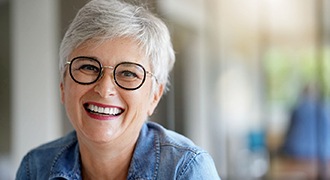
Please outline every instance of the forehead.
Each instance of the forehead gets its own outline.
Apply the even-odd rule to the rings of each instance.
[[[133,62],[148,65],[148,57],[147,59],[144,50],[137,41],[131,38],[115,38],[106,40],[99,41],[93,40],[89,40],[83,43],[73,50],[70,56],[70,60],[78,56],[86,56],[95,58],[106,65],[113,65],[125,61]]]

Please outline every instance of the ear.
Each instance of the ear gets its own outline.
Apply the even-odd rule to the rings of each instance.
[[[65,102],[65,97],[64,88],[64,84],[62,81],[60,84],[61,98],[61,103],[64,104]]]
[[[161,98],[163,94],[164,86],[163,84],[159,85],[158,90],[157,88],[155,92],[153,92],[153,96],[150,98],[152,98],[150,103],[151,103],[150,105],[147,114],[148,112],[148,116],[151,116],[153,113]]]

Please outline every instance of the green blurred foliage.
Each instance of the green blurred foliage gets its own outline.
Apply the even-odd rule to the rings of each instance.
[[[330,81],[330,49],[324,50],[319,57],[316,51],[311,49],[310,50],[296,51],[289,51],[278,49],[272,49],[265,54],[264,59],[264,63],[266,74],[266,80],[268,84],[268,91],[267,93],[269,102],[278,102],[289,106],[293,104],[296,100],[300,94],[302,90],[305,85],[311,83],[315,83],[321,85],[323,91],[325,96],[323,97],[329,98],[330,92],[329,93]]]

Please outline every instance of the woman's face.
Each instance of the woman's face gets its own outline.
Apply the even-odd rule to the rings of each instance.
[[[105,68],[103,77],[93,84],[87,85],[82,85],[73,81],[68,73],[65,74],[64,80],[61,84],[61,98],[66,110],[67,114],[77,133],[79,138],[99,143],[119,142],[132,138],[137,137],[142,125],[148,116],[152,114],[162,94],[162,84],[157,92],[152,92],[152,76],[147,75],[144,84],[139,89],[131,91],[120,88],[114,82],[112,69]],[[102,42],[102,44],[97,44],[87,41],[81,45],[70,54],[70,59],[80,56],[86,56],[95,58],[104,66],[115,66],[119,63],[124,62],[132,62],[140,64],[149,72],[150,68],[149,60],[146,58],[136,42],[128,38],[117,38]],[[104,113],[99,113],[94,111],[101,111]]]

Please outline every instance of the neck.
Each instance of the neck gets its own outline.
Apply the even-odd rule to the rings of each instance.
[[[100,144],[92,142],[84,143],[86,142],[79,141],[79,145],[80,149],[82,165],[82,171],[83,179],[126,179],[127,177],[128,171],[133,154],[137,137],[136,137],[129,141],[122,141],[118,143],[113,142],[106,144]]]

